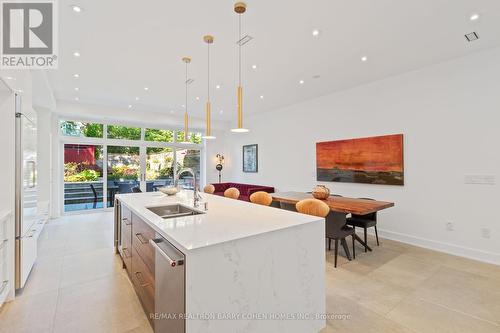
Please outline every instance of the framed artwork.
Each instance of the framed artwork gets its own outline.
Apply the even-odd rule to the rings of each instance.
[[[316,143],[316,153],[317,181],[324,181],[394,185],[404,185],[404,166],[403,143],[403,134],[398,134],[394,135],[390,135],[334,141]]]
[[[244,145],[243,148],[243,172],[251,173],[255,173],[258,172],[258,146],[257,144],[253,144],[251,145]]]

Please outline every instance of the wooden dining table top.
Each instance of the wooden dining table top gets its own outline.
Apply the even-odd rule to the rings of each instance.
[[[395,206],[393,202],[389,202],[345,197],[331,196],[323,201],[330,207],[330,209],[335,212],[346,213],[346,214],[350,213],[360,215],[364,215]],[[296,192],[291,191],[289,192],[282,192],[272,193],[273,200],[276,201],[291,204],[295,204],[301,200],[313,198],[312,193]]]

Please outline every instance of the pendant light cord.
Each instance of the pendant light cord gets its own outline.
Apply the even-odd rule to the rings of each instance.
[[[208,102],[210,102],[210,43],[207,43],[207,90]]]
[[[188,64],[186,61],[185,68],[185,113],[189,112],[188,111],[188,82],[187,84],[188,78]]]
[[[239,86],[241,87],[242,85],[241,80],[242,72],[241,65],[242,61],[241,48],[241,14],[238,15],[239,19],[239,42],[238,40],[239,48]]]

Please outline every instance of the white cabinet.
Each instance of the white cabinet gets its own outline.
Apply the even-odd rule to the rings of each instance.
[[[4,214],[0,219],[0,306],[4,302],[11,288],[12,283],[11,283],[9,267],[11,262],[9,256],[10,248],[10,244],[11,240],[8,239],[9,226],[8,223],[11,218],[11,214]]]

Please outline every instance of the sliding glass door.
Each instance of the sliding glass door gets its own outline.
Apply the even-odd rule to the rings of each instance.
[[[202,142],[200,133],[190,133],[190,145],[184,144],[183,132],[165,129],[157,129],[129,126],[65,120],[60,120],[60,138],[64,156],[64,183],[63,212],[99,209],[113,206],[116,194],[157,191],[161,187],[174,185],[175,175],[180,169],[185,167],[193,169],[199,183],[201,175],[201,156]],[[180,178],[179,185],[186,189],[194,189],[194,178],[185,172]]]
[[[76,144],[64,144],[64,211],[92,210],[93,209],[103,208],[104,201],[103,194],[104,189],[103,172],[103,145]]]

